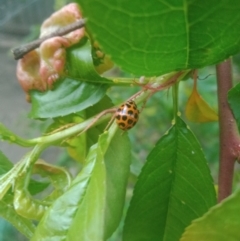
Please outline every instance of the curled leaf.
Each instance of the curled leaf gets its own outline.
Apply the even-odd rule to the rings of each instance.
[[[12,195],[6,195],[8,196],[4,198],[5,199],[0,201],[0,216],[9,222],[19,231],[29,239],[33,236],[33,234],[35,231],[35,226],[33,222],[17,214],[12,204],[13,199]]]
[[[36,89],[42,91],[52,88],[54,82],[63,74],[65,66],[66,58],[66,51],[65,49],[79,42],[81,38],[85,37],[85,32],[84,27],[71,32],[69,34],[62,36],[57,36],[46,40],[41,43],[39,49],[34,50],[27,54],[20,60],[18,61],[17,70],[17,77],[23,89],[27,94],[27,100],[30,101],[29,90]],[[54,31],[56,31],[60,28],[77,21],[82,18],[82,15],[78,5],[74,3],[72,3],[65,6],[61,9],[53,14],[42,24],[40,38],[41,38]]]
[[[217,114],[199,94],[197,90],[196,79],[194,79],[194,84],[192,93],[188,100],[186,107],[185,113],[188,120],[193,122],[200,123],[207,122],[218,121],[218,116]]]
[[[55,189],[50,195],[43,200],[36,199],[31,195],[27,189],[29,182],[29,178],[32,174],[31,172],[23,173],[17,177],[14,187],[14,199],[13,203],[15,211],[20,215],[28,219],[40,220],[49,206],[52,202],[54,200],[58,197],[63,194],[65,190],[69,187],[71,182],[71,178],[68,172],[63,168],[51,165],[47,163],[42,160],[38,160],[33,167],[33,173],[37,173],[44,177],[49,177],[50,180]]]
[[[46,91],[44,93],[37,91],[31,91],[32,109],[29,115],[32,118],[52,118],[62,116],[64,116],[81,111],[95,104],[102,99],[105,94],[107,89],[111,83],[108,79],[99,76],[95,70],[91,53],[91,42],[86,38],[81,43],[67,50],[67,60],[66,67],[69,77],[65,77],[60,80],[54,85],[54,89]],[[86,82],[86,80],[90,80],[93,82]]]
[[[108,70],[112,68],[113,66],[114,65],[109,56],[104,53],[99,46],[98,42],[96,41],[94,41],[92,45],[93,49],[92,53],[94,65],[96,70],[99,74],[101,74]]]

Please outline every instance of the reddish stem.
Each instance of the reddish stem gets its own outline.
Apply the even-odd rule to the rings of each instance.
[[[216,66],[218,87],[218,95],[219,117],[219,121],[220,143],[220,165],[218,183],[219,181],[218,196],[218,200],[219,202],[230,195],[232,191],[232,184],[234,169],[234,164],[239,155],[240,149],[240,144],[238,132],[237,128],[236,123],[231,110],[228,103],[227,98],[228,91],[232,88],[232,75],[231,60],[229,59],[221,63]]]

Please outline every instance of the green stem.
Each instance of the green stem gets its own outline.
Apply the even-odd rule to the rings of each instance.
[[[23,163],[23,172],[27,172],[29,171],[29,167],[30,169],[35,162],[36,162],[43,151],[47,146],[44,142],[44,144],[42,143],[38,143],[38,144],[34,146],[33,150],[28,153],[24,156],[20,162]]]
[[[66,129],[59,129],[58,132],[32,139],[28,140],[23,139],[14,135],[14,138],[12,138],[12,142],[20,145],[26,147],[34,146],[37,144],[43,144],[47,146],[59,143],[69,138],[77,135],[88,128],[88,127],[97,125],[111,118],[111,114],[116,110],[117,106],[105,111],[106,114],[103,113],[99,118],[99,114],[81,123],[74,125],[70,127],[66,125]],[[157,78],[155,78],[156,82],[156,90],[152,89],[143,89],[132,96],[137,105],[145,101],[152,95],[160,90],[168,88],[174,84],[174,91],[175,101],[175,105],[174,103],[175,108],[174,112],[176,117],[178,110],[178,84],[175,84],[178,80],[178,79],[183,77],[190,71],[184,71],[186,72],[178,73],[174,72]],[[127,80],[134,83],[132,78]],[[9,130],[9,133],[13,134]],[[9,136],[8,132],[6,136]]]
[[[177,82],[173,85],[172,89],[173,99],[173,114],[175,122],[177,120],[178,112],[178,87],[179,83]]]
[[[29,172],[29,168],[36,162],[39,157],[41,153],[46,147],[45,145],[41,144],[37,144],[33,149],[33,150],[28,153],[15,165],[13,167],[11,170],[2,176],[0,178],[0,187],[1,191],[0,196],[0,201],[9,189],[14,183],[17,177],[21,176],[19,175],[24,175]]]
[[[122,78],[116,77],[106,76],[107,80],[101,79],[103,80],[99,80],[85,79],[86,80],[79,79],[79,81],[81,81],[96,84],[107,84],[111,86],[137,86],[147,84],[154,84],[152,83],[159,85],[159,84],[163,84],[167,81],[172,77],[176,75],[176,73],[180,73],[178,72],[172,72],[161,76],[155,77],[145,77],[143,76],[139,78],[140,77],[135,77],[125,78],[127,77]],[[142,83],[140,83],[140,79],[143,78],[144,82]],[[183,75],[185,75],[190,71],[188,70],[187,70],[183,73],[187,73]],[[71,78],[71,76],[65,75],[66,78]]]
[[[28,140],[28,143],[30,143],[33,145],[37,143],[43,143],[46,145],[48,145],[61,142],[62,141],[75,135],[77,135],[90,126],[88,125],[95,126],[111,118],[111,113],[109,113],[104,115],[99,119],[97,121],[96,119],[98,115],[95,116],[81,123],[75,125],[64,130],[62,130],[56,133],[46,136],[39,137],[34,139]],[[135,102],[138,104],[142,102],[146,99],[148,98],[149,94],[151,91],[140,91],[138,96],[136,97]],[[113,112],[117,106],[110,109]]]

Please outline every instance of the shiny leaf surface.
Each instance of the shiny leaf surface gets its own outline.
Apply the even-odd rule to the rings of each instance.
[[[77,2],[82,6],[84,14],[88,19],[87,25],[102,47],[105,52],[111,56],[114,62],[128,72],[138,75],[152,76],[159,75],[176,70],[189,69],[194,69],[219,62],[240,51],[240,41],[239,37],[240,27],[240,6],[238,0],[224,0],[220,2],[218,0],[204,1],[189,1],[171,0],[166,2],[157,0],[145,1],[140,1],[136,0],[128,1],[118,0],[114,1],[108,0],[87,0],[89,1],[78,0]]]
[[[202,217],[193,221],[191,225],[187,228],[182,237],[179,241],[201,241],[205,240],[212,241],[223,241],[227,240],[236,241],[240,240],[240,234],[239,230],[240,224],[240,217],[239,219],[240,207],[239,203],[240,197],[240,192],[239,190],[227,198],[221,203],[217,205],[212,208]]]
[[[143,168],[136,185],[134,189],[134,194],[126,217],[123,238],[124,241],[144,241],[155,240],[178,241],[186,227],[190,224],[192,220],[202,216],[212,206],[216,203],[216,196],[210,172],[200,146],[195,137],[183,121],[179,117],[176,123],[158,142],[147,158],[147,162]]]
[[[82,170],[74,180],[70,188],[60,197],[56,200],[46,213],[39,225],[31,241],[40,240],[83,240],[97,241],[104,240],[104,237],[109,237],[116,228],[120,220],[124,201],[126,184],[128,176],[130,163],[130,158],[129,143],[126,135],[121,136],[119,131],[115,134],[118,126],[114,125],[109,131],[101,135],[97,144],[90,149],[85,165]],[[117,175],[114,166],[118,167],[118,173]]]

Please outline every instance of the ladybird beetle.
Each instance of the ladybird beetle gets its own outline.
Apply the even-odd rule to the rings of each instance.
[[[137,122],[139,117],[139,111],[134,101],[130,100],[120,106],[117,110],[115,116],[116,122],[121,130],[128,130],[132,128]]]

